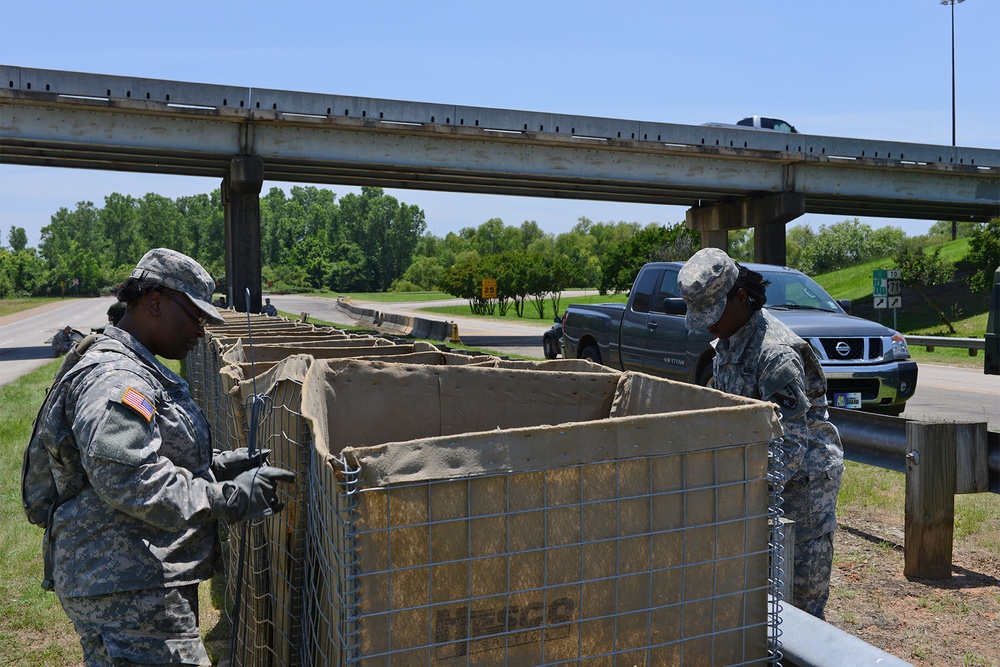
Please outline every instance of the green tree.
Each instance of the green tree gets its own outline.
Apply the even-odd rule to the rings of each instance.
[[[941,245],[936,246],[932,252],[926,252],[926,242],[918,237],[906,240],[898,245],[894,258],[897,267],[900,271],[903,283],[916,291],[931,309],[935,311],[952,334],[956,333],[953,325],[945,314],[926,293],[925,288],[951,281],[954,274],[954,266],[940,257]]]
[[[801,224],[792,227],[787,230],[786,237],[786,265],[790,267],[805,271],[802,262],[802,257],[805,249],[811,246],[815,241],[815,234],[811,227]]]
[[[23,297],[34,296],[43,294],[46,283],[46,267],[44,262],[37,254],[34,248],[26,247],[16,252],[0,248],[0,298]]]
[[[174,201],[166,197],[153,193],[146,193],[139,202],[136,218],[139,245],[143,252],[151,248],[164,247],[190,254],[190,245],[184,220]]]
[[[480,293],[479,287],[481,283],[477,282],[479,257],[475,255],[469,255],[457,261],[451,266],[445,269],[440,280],[439,287],[442,291],[455,297],[469,300],[471,309],[476,312],[475,301]]]
[[[557,236],[553,246],[554,251],[567,257],[571,264],[573,273],[570,279],[569,287],[596,287],[600,280],[600,261],[596,249],[597,241],[594,236],[574,230]]]
[[[15,226],[11,226],[8,235],[8,245],[14,253],[24,250],[27,245],[27,235],[24,228]]]
[[[754,237],[754,231],[751,227],[747,229],[737,229],[728,231],[728,248],[727,253],[730,257],[739,262],[753,262],[755,258]]]
[[[875,259],[892,255],[896,248],[906,237],[901,229],[893,227],[886,227],[876,230],[856,218],[836,223],[830,226],[822,225],[809,246],[803,248],[799,258],[800,268],[803,272],[813,275],[837,270]]]
[[[365,258],[365,268],[369,285],[367,291],[385,291],[391,286],[392,282],[401,277],[412,261],[414,251],[426,227],[424,213],[418,207],[402,204],[379,188],[363,187],[361,195],[348,194],[341,198],[340,213],[345,236],[362,250]]]
[[[944,221],[937,221],[929,229],[927,235],[933,243],[941,243],[952,240],[952,230],[954,225],[956,233],[955,238],[967,238],[972,236],[978,227],[979,223],[963,221],[958,222]]]
[[[606,251],[601,262],[601,275],[600,290],[602,294],[609,292],[623,292],[630,289],[639,270],[643,264],[652,261],[677,261],[689,258],[700,246],[700,238],[697,233],[686,228],[683,223],[677,223],[668,228],[652,223],[636,233],[628,240]]]
[[[138,218],[139,201],[131,196],[112,193],[105,197],[105,203],[99,214],[108,244],[108,251],[106,255],[106,266],[113,269],[127,266],[132,269],[145,251],[141,246]]]
[[[971,265],[973,272],[968,281],[969,288],[975,293],[992,285],[995,272],[1000,265],[1000,216],[984,224],[980,224],[972,233],[970,243],[970,250],[965,260]]]
[[[221,200],[221,192],[217,189],[213,193],[180,197],[175,202],[177,209],[184,220],[191,256],[198,260],[212,275],[219,275],[224,272],[225,260],[224,233],[224,207]]]
[[[401,278],[405,281],[417,286],[421,290],[428,291],[436,289],[445,268],[436,257],[421,256],[416,259],[406,270]]]

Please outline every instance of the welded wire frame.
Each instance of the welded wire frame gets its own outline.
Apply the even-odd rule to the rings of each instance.
[[[787,563],[784,548],[784,533],[781,519],[784,513],[782,509],[783,497],[782,473],[783,465],[778,439],[768,451],[768,503],[770,532],[769,545],[771,550],[768,571],[769,586],[768,607],[768,650],[771,663],[776,667],[780,667],[783,656],[782,647],[781,613],[784,599],[785,579],[793,576],[793,564]]]
[[[532,664],[563,665],[594,659],[594,664],[766,664],[769,659],[769,507],[765,445],[759,444],[461,479],[361,488],[358,472],[336,458],[312,477],[320,491],[310,494],[310,570],[306,664],[428,665]],[[334,495],[323,492],[328,484],[337,484]]]
[[[258,447],[271,450],[269,464],[297,472],[295,484],[280,484],[277,490],[285,508],[277,514],[251,522],[245,531],[239,526],[229,526],[230,549],[226,601],[226,608],[235,638],[231,665],[247,667],[293,665],[302,665],[302,634],[307,510],[307,497],[312,443],[299,410],[301,391],[301,383],[289,380],[275,386],[268,398],[269,408],[258,427]],[[238,573],[241,552],[243,556],[243,571]],[[240,542],[243,534],[247,535],[245,543]]]

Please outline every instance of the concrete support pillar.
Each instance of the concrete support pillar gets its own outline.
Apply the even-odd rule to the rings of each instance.
[[[728,250],[728,230],[754,227],[755,251],[755,262],[784,265],[785,261],[785,224],[805,213],[804,195],[797,193],[781,193],[774,195],[688,209],[685,222],[689,228],[700,232],[702,247],[713,247]]]
[[[228,303],[238,311],[259,313],[262,305],[261,284],[262,280],[260,217],[260,206],[259,197],[263,183],[263,166],[261,158],[249,156],[237,156],[231,160],[228,173],[223,180],[221,189],[224,206],[226,279]],[[250,288],[250,300],[247,304],[245,289]]]

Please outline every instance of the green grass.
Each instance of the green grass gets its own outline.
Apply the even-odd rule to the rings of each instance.
[[[0,299],[0,317],[17,313],[54,302],[62,300],[58,297],[31,297],[33,298],[11,299]]]
[[[876,513],[902,523],[905,506],[905,474],[851,461],[847,461],[837,504],[838,515],[845,517],[862,510],[876,510]],[[954,540],[959,541],[968,541],[990,553],[1000,553],[1000,497],[991,493],[961,494],[955,496]]]
[[[0,503],[0,567],[4,574],[0,579],[0,654],[12,665],[73,665],[82,663],[82,655],[76,634],[54,594],[43,591],[40,585],[43,575],[41,552],[42,530],[28,522],[24,516],[20,501],[20,475],[23,450],[30,436],[31,424],[60,361],[54,361],[0,388],[0,477],[1,490]]]

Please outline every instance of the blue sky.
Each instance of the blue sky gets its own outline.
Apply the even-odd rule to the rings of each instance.
[[[709,0],[496,2],[260,2],[256,1],[82,2],[0,0],[0,62],[9,65],[208,83],[676,123],[733,122],[749,114],[786,118],[804,133],[947,145],[951,144],[951,9],[936,0],[879,0],[855,2]],[[100,206],[111,191],[141,196],[149,191],[172,197],[211,191],[220,184],[214,179],[1,165],[0,170],[0,227],[4,243],[11,224],[26,228],[32,246],[56,209],[87,199]],[[534,219],[543,230],[557,234],[569,230],[581,215],[595,221],[680,222],[684,208],[393,190],[395,198],[425,209],[429,231],[440,236],[499,216],[510,226]],[[1000,1],[969,0],[955,7],[958,145],[1000,149]],[[873,226],[895,224],[911,235],[922,233],[934,222],[861,218]],[[808,215],[799,220],[815,227],[847,217]]]

